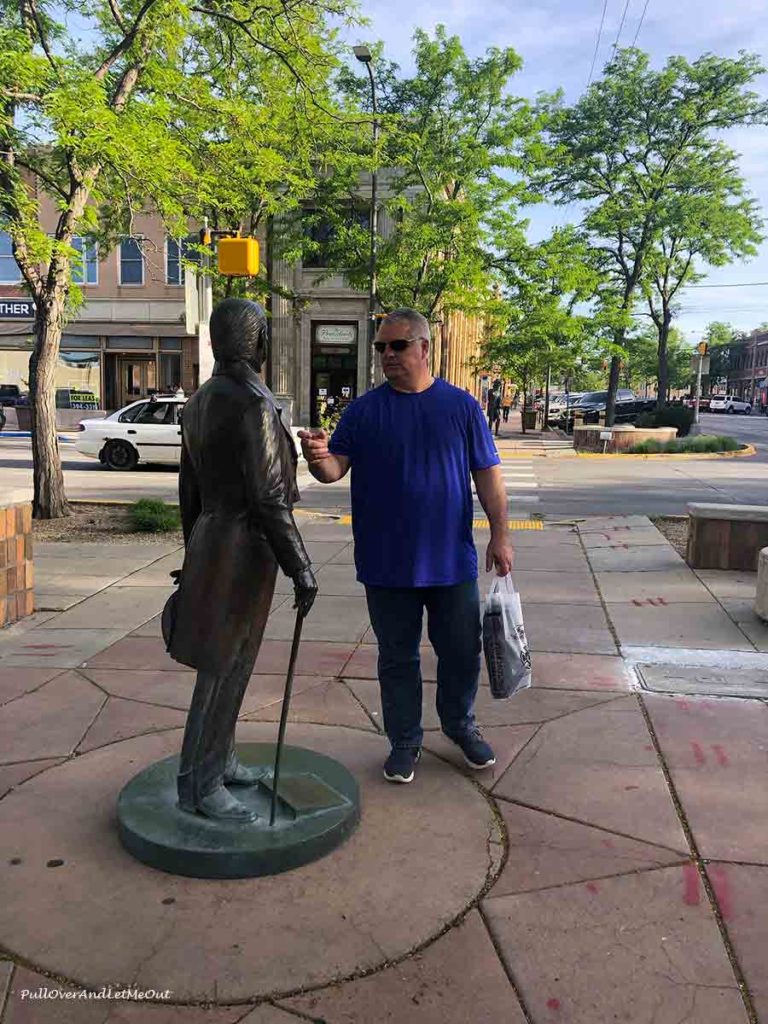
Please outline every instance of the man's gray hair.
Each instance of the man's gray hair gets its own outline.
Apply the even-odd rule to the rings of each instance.
[[[386,315],[381,322],[382,324],[404,322],[408,324],[413,334],[417,337],[431,341],[431,336],[429,323],[425,317],[415,309],[405,307],[394,310]]]

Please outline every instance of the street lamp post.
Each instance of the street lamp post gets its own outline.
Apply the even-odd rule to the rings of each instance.
[[[376,332],[376,320],[375,316],[376,300],[377,222],[378,222],[377,197],[378,177],[377,173],[378,119],[377,97],[372,55],[368,46],[360,45],[353,48],[355,58],[366,66],[371,86],[373,163],[371,173],[371,204],[369,220],[370,228],[369,285],[368,330],[369,387],[374,388],[375,362],[373,344]]]

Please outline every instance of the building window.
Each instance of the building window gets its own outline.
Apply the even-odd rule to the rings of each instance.
[[[160,391],[167,393],[174,392],[180,388],[182,384],[182,360],[180,354],[170,353],[162,353],[160,356]]]
[[[153,350],[153,341],[151,337],[137,336],[111,336],[106,339],[106,349],[130,351]]]
[[[119,257],[120,261],[120,285],[144,285],[144,259],[139,239],[131,237],[121,240]]]
[[[194,235],[188,235],[185,239],[166,238],[166,284],[180,286],[185,284],[185,268],[184,261],[200,263],[200,254],[194,251],[193,247],[199,244],[199,238]]]
[[[362,232],[367,239],[370,228],[369,210],[365,207],[354,206],[347,209],[345,217],[338,226],[325,217],[320,210],[307,209],[304,214],[304,235],[308,242],[303,259],[303,266],[310,269],[338,267],[337,259],[339,255],[336,250],[340,242],[350,242]]]
[[[21,282],[21,276],[19,268],[13,255],[11,236],[6,231],[0,231],[0,284],[17,284]]]
[[[72,283],[80,285],[98,285],[98,248],[97,243],[82,236],[73,236],[71,246],[80,254],[80,258],[72,262]]]

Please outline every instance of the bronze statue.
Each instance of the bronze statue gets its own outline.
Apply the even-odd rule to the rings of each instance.
[[[234,744],[235,725],[269,615],[278,566],[294,581],[296,607],[301,616],[308,614],[318,590],[311,563],[292,515],[293,504],[300,498],[296,485],[297,453],[290,433],[281,420],[281,411],[259,374],[267,355],[267,325],[264,311],[258,303],[241,299],[226,299],[215,308],[210,320],[211,343],[216,362],[213,373],[186,404],[183,414],[183,442],[179,484],[185,555],[178,591],[171,600],[172,613],[165,616],[164,632],[170,654],[176,661],[197,669],[198,675],[184,733],[178,776],[179,806],[184,810],[227,821],[250,822],[256,817],[226,787],[256,785],[261,775],[237,761]]]

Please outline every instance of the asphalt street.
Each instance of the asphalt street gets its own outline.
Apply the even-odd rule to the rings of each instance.
[[[768,505],[768,417],[703,414],[702,433],[724,433],[755,445],[759,453],[755,457],[663,459],[580,458],[557,454],[544,457],[523,452],[503,461],[511,517],[526,518],[533,512],[551,518],[603,514],[683,514],[689,501],[758,504]],[[138,500],[142,496],[177,501],[178,476],[175,468],[143,467],[128,473],[107,471],[94,460],[79,455],[70,441],[64,440],[61,447],[68,497],[83,500]],[[31,453],[29,440],[0,435],[0,496],[14,490],[31,494]],[[335,485],[319,485],[303,470],[299,477],[303,508],[340,514],[349,512],[349,478]]]

